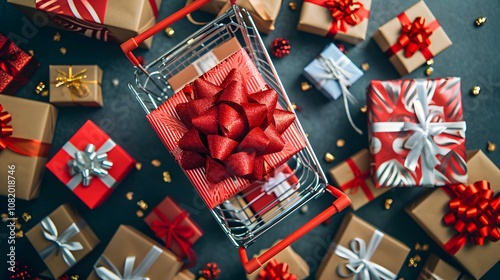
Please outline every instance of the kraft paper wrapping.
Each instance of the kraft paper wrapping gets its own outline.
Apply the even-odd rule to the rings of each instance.
[[[191,272],[189,270],[185,269],[186,270],[183,270],[174,276],[173,280],[194,280],[196,276]]]
[[[327,36],[331,27],[333,20],[330,9],[308,2],[305,0],[302,6],[299,22],[297,28],[298,30],[322,36]],[[356,44],[365,40],[369,21],[368,19],[365,19],[361,22],[354,26],[349,25],[347,32],[338,32],[334,37],[334,39],[346,42],[352,44]],[[372,0],[359,0],[359,2],[363,4],[365,9],[370,10],[371,6]]]
[[[153,246],[163,248],[161,245],[137,230],[136,229],[126,225],[121,225],[112,238],[102,255],[109,259],[109,260],[123,275],[123,270],[126,258],[129,256],[135,256],[134,268],[138,266],[146,256]],[[164,250],[149,269],[143,276],[152,279],[174,279],[181,268],[182,264],[173,253],[167,250]],[[89,280],[98,280],[99,278],[93,270],[88,279]],[[94,266],[94,267],[104,265],[98,260]]]
[[[439,277],[442,279],[451,280],[465,279],[461,277],[462,273],[446,262],[441,259],[437,256],[432,253],[427,260],[424,267],[422,268],[421,272],[417,278],[417,280],[440,280],[435,278]],[[438,277],[433,277],[434,275]]]
[[[305,279],[309,276],[310,272],[309,266],[305,260],[293,250],[291,246],[289,246],[272,258],[281,263],[287,263],[289,267],[288,272],[295,274],[298,280]],[[255,271],[251,274],[247,274],[247,280],[257,280],[260,271],[264,269],[268,262],[262,264],[261,268]],[[259,251],[258,256],[262,255],[262,254],[268,250],[266,249]],[[279,240],[273,244],[273,246],[279,242]]]
[[[384,52],[387,50],[397,42],[401,33],[401,24],[398,18],[396,17],[380,27],[373,35],[373,38],[382,50]],[[391,57],[389,59],[401,76],[403,76],[412,72],[426,62],[425,58],[419,50],[411,58],[406,58],[404,54],[404,49]],[[430,52],[435,56],[452,45],[451,41],[441,26],[434,31],[430,37],[431,43],[429,47]],[[404,12],[412,22],[413,22],[416,17],[424,17],[426,25],[436,19],[424,1],[419,1]]]
[[[81,231],[68,241],[79,242],[83,247],[83,249],[78,251],[71,251],[77,262],[78,262],[92,251],[100,242],[98,238],[88,224],[87,226],[82,217],[68,204],[63,204],[47,216],[52,220],[56,227],[59,235],[60,235],[73,223],[77,224]],[[39,223],[26,233],[26,236],[38,253],[53,243],[45,238],[42,225]],[[58,253],[53,253],[47,257],[44,261],[52,275],[57,278],[66,272],[70,268],[64,261],[60,252]]]
[[[438,188],[418,200],[405,209],[408,214],[441,246],[450,240],[456,233],[455,229],[451,226],[447,226],[443,223],[442,219],[449,209],[448,204],[451,198],[440,188]],[[453,256],[473,277],[479,278],[498,262],[500,258],[500,242],[492,242],[487,240],[483,246],[478,246],[474,245],[469,242]],[[473,183],[480,180],[489,180],[492,191],[496,194],[500,191],[500,170],[481,150],[467,151],[467,166],[469,173],[469,183]]]
[[[88,94],[84,95],[80,97],[75,95],[73,97],[69,88],[65,85],[57,87],[55,83],[56,79],[59,75],[58,70],[59,70],[67,74],[68,72],[69,65],[50,65],[49,69],[50,77],[50,103],[60,106],[74,106],[78,105],[92,107],[103,107],[102,88],[101,84],[102,82],[102,70],[96,65],[71,65],[73,76],[84,69],[88,70],[85,72],[86,78],[82,79],[82,84],[88,88]]]
[[[355,238],[361,238],[368,245],[376,228],[352,213],[347,213],[333,241],[317,271],[316,276],[316,280],[349,279],[353,279],[353,277],[347,278],[340,277],[337,273],[337,266],[349,261],[342,258],[335,254],[336,243],[346,248],[350,248],[349,243]],[[410,248],[401,242],[386,234],[384,234],[383,238],[369,261],[380,265],[397,275],[405,261],[407,256],[410,252]],[[345,268],[341,271],[346,271]]]
[[[169,79],[168,78],[168,82],[174,92],[178,92],[187,84],[193,81],[200,76],[206,72],[210,69],[214,67],[221,61],[227,58],[242,48],[237,38],[235,37],[216,47],[211,51],[201,57],[193,63],[189,65],[178,73]]]
[[[341,188],[343,186],[347,183],[355,179],[353,172],[348,163],[345,161],[330,169],[328,172],[331,177],[335,182],[337,187]],[[348,195],[351,200],[351,206],[355,211],[366,204],[371,201],[359,185],[354,188],[350,188],[344,191]],[[362,173],[366,172],[370,170],[370,155],[368,149],[364,149],[349,158],[351,159]],[[365,181],[365,182],[374,198],[379,196],[389,190],[389,188],[376,188],[372,179],[369,174]]]
[[[9,123],[14,129],[12,137],[37,140],[47,143],[51,143],[54,135],[57,117],[57,110],[54,106],[47,103],[40,102],[4,95],[0,95],[0,103],[4,107],[3,111],[8,111],[12,116],[12,121]],[[30,200],[38,197],[41,182],[47,158],[39,157],[31,157],[20,155],[8,149],[0,151],[0,162],[15,165],[16,191],[15,197],[19,199]],[[9,176],[7,167],[0,169],[0,182],[7,182],[8,174]],[[3,183],[0,186],[0,195],[7,195],[8,191],[7,184]]]
[[[275,29],[274,25],[279,13],[282,4],[282,0],[237,0],[236,5],[247,10],[250,14],[258,30],[263,33],[268,34]],[[226,0],[224,5],[218,14],[219,16],[226,12],[231,6],[230,2]]]
[[[108,4],[103,23],[113,35],[117,38],[120,43],[124,42],[153,26],[156,22],[149,0],[145,0],[127,1],[125,6],[123,0],[108,0]],[[35,7],[35,0],[8,0],[7,2],[13,5],[30,18],[37,12],[39,12]],[[140,44],[140,47],[148,49],[152,46],[152,37]],[[49,26],[56,28],[63,29],[57,24],[50,21]],[[155,0],[158,8],[161,6],[161,0]]]

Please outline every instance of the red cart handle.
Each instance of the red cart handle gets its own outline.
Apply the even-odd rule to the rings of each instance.
[[[197,0],[192,3],[188,5],[164,19],[142,33],[132,38],[121,44],[121,48],[124,53],[134,66],[141,65],[137,58],[132,52],[134,50],[144,41],[163,30],[167,27],[178,21],[184,17],[198,9],[202,6],[208,3],[211,0]],[[231,4],[235,6],[236,0],[230,0]]]
[[[238,248],[241,261],[245,270],[248,274],[252,273],[280,252],[307,233],[322,223],[330,217],[346,208],[351,204],[350,200],[345,193],[327,184],[326,190],[331,194],[337,198],[331,206],[330,206],[318,215],[305,224],[300,228],[269,249],[261,255],[250,260],[248,260],[246,249],[243,247]]]

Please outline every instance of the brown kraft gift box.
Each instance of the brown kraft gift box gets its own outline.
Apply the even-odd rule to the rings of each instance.
[[[67,241],[69,242],[79,242],[83,248],[80,250],[70,251],[77,263],[92,251],[100,242],[94,232],[81,216],[68,204],[63,204],[47,216],[54,222],[59,238],[74,222],[80,231]],[[39,223],[31,229],[25,235],[39,254],[49,246],[53,246],[55,243],[46,239],[43,232],[48,232],[43,229],[42,223]],[[71,268],[63,259],[61,251],[56,250],[46,257],[44,261],[52,275],[57,278]]]
[[[448,242],[456,233],[455,229],[451,226],[444,225],[443,216],[448,212],[449,208],[450,197],[440,188],[438,188],[418,200],[406,208],[407,213],[441,246]],[[480,278],[492,267],[497,263],[500,258],[500,242],[493,242],[486,240],[484,246],[479,246],[472,244],[468,239],[466,245],[459,250],[453,257],[475,278]],[[500,170],[481,150],[467,151],[467,165],[469,176],[469,184],[473,183],[480,180],[486,180],[490,182],[490,186],[495,195],[500,191]]]
[[[368,247],[376,228],[352,213],[347,213],[333,241],[317,271],[316,276],[316,280],[349,279],[353,279],[354,274],[350,277],[343,277],[338,274],[338,269],[347,275],[349,271],[344,266],[350,262],[334,253],[339,245],[351,250],[350,243],[355,238],[363,239],[368,249]],[[397,275],[404,263],[410,251],[409,247],[389,235],[384,234],[378,246],[371,257],[370,261],[383,267]]]
[[[203,74],[236,52],[242,48],[236,36],[220,45],[201,57],[193,63],[189,65],[178,73],[169,79],[168,78],[168,82],[174,92],[180,91],[186,84],[190,83]]]
[[[105,15],[103,22],[104,27],[109,31],[110,35],[113,39],[108,38],[108,41],[115,41],[118,43],[122,43],[133,37],[134,37],[151,27],[157,22],[149,0],[121,1],[123,0],[108,0],[107,3]],[[36,13],[46,13],[37,9],[34,0],[8,0],[7,2],[13,5],[30,18],[33,18]],[[48,26],[60,29],[66,30],[66,28],[60,25],[52,20],[53,15],[48,15],[49,21]],[[139,47],[149,49],[152,44],[152,37],[142,43]],[[91,29],[86,33],[101,34],[102,30],[97,29],[95,30]],[[160,8],[162,0],[155,0],[156,6]],[[90,24],[94,25],[97,24],[93,22]],[[76,32],[82,33],[80,30]],[[91,37],[86,34],[84,35]]]
[[[123,276],[126,257],[135,256],[134,269],[138,267],[155,245],[158,249],[163,247],[159,244],[137,230],[127,225],[121,225],[116,232],[102,254],[115,266]],[[182,264],[172,252],[162,249],[162,251],[154,262],[142,276],[151,279],[174,279],[181,268]],[[109,267],[100,258],[94,266],[94,269],[87,280],[96,280],[100,279],[94,270],[98,267],[103,266],[107,268],[111,271],[114,271]]]
[[[282,0],[237,0],[236,4],[240,7],[246,9],[250,14],[258,30],[263,33],[268,34],[275,29],[274,25],[279,13],[282,4]],[[218,15],[219,16],[221,15],[231,8],[231,4],[227,0],[225,4],[222,8]]]
[[[288,264],[288,272],[295,275],[298,280],[305,279],[309,276],[310,272],[309,266],[306,261],[291,248],[291,246],[289,246],[272,258],[279,263],[284,263]],[[259,274],[266,266],[268,262],[262,264],[261,268],[255,271],[251,274],[247,274],[247,280],[254,280],[258,279]],[[268,250],[266,249],[260,251],[258,255],[261,255]],[[273,245],[278,244],[279,240],[273,244]]]
[[[437,256],[432,253],[427,260],[418,277],[417,276],[417,280],[434,280],[438,279],[456,280],[460,279],[464,280],[469,278],[462,277],[462,273],[446,262],[441,259]]]
[[[76,105],[92,107],[103,107],[102,88],[102,70],[96,65],[50,65],[49,69],[50,75],[50,88],[49,92],[50,96],[50,103],[60,106],[76,106]],[[79,80],[79,84],[73,84],[70,82],[56,86],[59,81],[57,79],[69,78],[70,76],[78,78],[79,77],[84,77]]]
[[[390,47],[396,44],[401,34],[402,26],[397,16],[381,26],[373,35],[373,39],[385,53]],[[405,57],[405,51],[404,49],[388,58],[401,76],[411,73],[427,61],[421,51],[417,51],[409,58]],[[453,44],[441,26],[439,26],[429,37],[431,43],[428,48],[432,55],[436,56],[441,52]],[[404,12],[412,23],[417,17],[421,17],[425,18],[425,26],[427,26],[436,19],[424,1],[419,1]]]
[[[55,107],[47,103],[39,102],[21,98],[4,95],[0,95],[0,103],[3,107],[3,112],[7,112],[11,114],[12,120],[7,125],[12,126],[13,130],[12,137],[31,140],[41,141],[46,148],[43,156],[27,156],[19,154],[7,148],[0,152],[0,162],[11,165],[15,165],[16,191],[15,195],[17,199],[30,200],[38,197],[43,173],[45,170],[45,165],[52,141],[55,129],[57,117],[57,111]],[[8,195],[7,180],[9,175],[7,167],[0,169],[0,195]]]
[[[358,178],[364,178],[365,186],[363,186],[359,183],[354,181],[356,177],[347,160],[331,168],[328,172],[331,177],[335,182],[337,187],[344,191],[349,197],[351,201],[351,206],[355,211],[377,197],[389,190],[389,188],[376,188],[370,175],[370,155],[368,149],[363,149],[349,158],[359,170],[361,174]],[[362,175],[366,173],[366,177]]]

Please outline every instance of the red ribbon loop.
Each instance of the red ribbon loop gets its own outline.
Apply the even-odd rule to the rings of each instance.
[[[468,238],[473,244],[479,245],[483,245],[487,237],[493,242],[500,240],[500,232],[498,228],[500,225],[500,196],[494,197],[493,191],[490,188],[489,182],[482,180],[468,186],[461,184],[443,188],[447,194],[452,197],[449,203],[450,211],[442,218],[445,224],[453,227],[458,233],[442,246],[449,253],[453,255],[457,253],[466,243]]]
[[[288,264],[284,263],[280,263],[276,260],[275,259],[271,259],[267,264],[263,270],[261,270],[257,278],[257,280],[297,280],[297,276],[288,272],[289,267]]]
[[[9,149],[16,153],[24,156],[35,157],[48,157],[50,149],[50,144],[41,142],[42,141],[12,137],[12,135],[14,130],[12,126],[8,125],[12,118],[11,114],[6,111],[3,111],[3,107],[0,103],[0,152],[5,149]]]
[[[183,151],[181,158],[181,166],[187,170],[204,167],[208,182],[217,183],[231,176],[236,176],[256,180],[262,179],[266,173],[264,156],[270,154],[282,151],[285,145],[281,136],[295,119],[295,115],[288,111],[277,109],[278,96],[276,92],[271,89],[249,94],[243,82],[242,74],[236,69],[232,69],[221,85],[217,86],[200,78],[194,81],[193,86],[187,86],[182,90],[191,100],[186,103],[178,104],[175,109],[180,118],[188,129],[179,141],[179,146]]]
[[[331,12],[333,19],[332,27],[330,29],[329,34],[333,36],[339,32],[347,32],[349,26],[354,26],[360,23],[369,16],[369,11],[365,9],[363,4],[356,0],[328,0],[324,2],[326,6]]]
[[[151,223],[151,227],[157,237],[165,240],[165,245],[168,249],[172,246],[172,242],[174,239],[188,259],[188,263],[184,267],[191,267],[195,265],[197,261],[197,257],[193,249],[191,248],[192,244],[189,240],[195,233],[192,227],[181,225],[181,222],[189,216],[188,211],[183,211],[171,222],[158,208],[154,208],[154,213],[160,217],[160,220],[156,220]]]
[[[436,19],[427,25],[425,23],[425,18],[421,17],[417,17],[412,23],[406,14],[402,12],[398,17],[402,26],[401,34],[396,44],[395,44],[386,51],[386,55],[390,57],[404,49],[404,56],[408,58],[413,56],[418,51],[420,51],[427,61],[434,56],[429,49],[431,42],[430,37],[435,30],[440,26]]]
[[[339,187],[344,191],[351,189],[352,194],[356,193],[359,187],[360,187],[363,192],[366,196],[369,201],[373,200],[374,196],[366,182],[370,175],[368,170],[363,172],[359,169],[351,158],[350,158],[345,161],[349,166],[353,174],[354,178],[341,186]]]

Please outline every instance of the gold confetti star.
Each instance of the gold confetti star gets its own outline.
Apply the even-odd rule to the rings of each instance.
[[[132,192],[127,192],[126,195],[126,197],[128,200],[132,200],[133,199],[134,193]]]
[[[8,214],[4,213],[1,214],[2,222],[6,222],[8,219]]]
[[[487,18],[483,16],[484,17],[478,17],[475,21],[475,25],[478,27],[484,25],[486,22]]]
[[[141,210],[146,211],[148,208],[148,204],[143,200],[141,200],[137,202],[137,204]]]
[[[490,141],[488,141],[487,146],[487,150],[490,152],[494,152],[496,149],[496,144]]]
[[[294,11],[297,9],[297,3],[295,1],[291,1],[290,3],[289,1],[289,8]]]
[[[57,42],[61,40],[61,35],[57,32],[53,37],[53,41],[56,41]]]
[[[344,147],[345,145],[345,140],[343,139],[338,139],[336,143],[337,147]]]
[[[367,63],[363,63],[361,66],[362,70],[366,72],[368,69],[369,71],[369,64]]]
[[[366,113],[368,110],[368,106],[367,105],[363,105],[360,109],[360,110],[362,113]]]
[[[45,97],[49,95],[49,91],[47,90],[43,90],[45,91],[42,91],[40,95],[43,97]]]
[[[29,50],[28,53],[32,56],[34,56],[34,50]]]
[[[155,159],[151,161],[151,163],[154,167],[158,167],[161,166],[161,161],[160,161],[156,159]]]
[[[426,63],[428,66],[432,66],[434,63],[434,59],[430,58],[432,59],[427,60]]]
[[[384,207],[387,211],[388,210],[391,208],[393,201],[393,199],[389,198],[385,200]]]
[[[327,152],[324,157],[325,161],[329,163],[333,162],[335,159],[335,158],[332,153]]]
[[[163,178],[164,182],[169,183],[173,182],[172,181],[171,176],[169,172],[170,171],[164,171],[163,174]]]
[[[21,230],[17,232],[16,231],[15,236],[17,238],[23,238],[24,236],[24,232]]]
[[[171,27],[167,27],[165,30],[166,35],[169,37],[173,37],[175,33],[175,30]]]
[[[65,47],[61,47],[60,50],[61,54],[65,55],[67,53],[67,49]]]
[[[476,96],[480,94],[481,90],[480,86],[474,86],[471,91],[472,95]]]
[[[309,83],[305,81],[301,83],[301,89],[303,92],[307,91],[311,89],[311,84],[309,84]]]
[[[79,275],[72,275],[71,278],[71,280],[79,280]]]
[[[22,215],[22,217],[24,221],[25,222],[29,222],[32,218],[32,217],[28,212],[24,212]]]
[[[135,164],[135,166],[136,170],[140,171],[142,167],[142,163],[138,162]],[[154,165],[153,162],[152,164]]]
[[[434,70],[434,68],[432,67],[428,67],[427,69],[426,67],[425,73],[428,77],[429,76],[433,74]]]
[[[408,262],[408,267],[417,267],[418,265],[418,264],[415,260],[414,258],[410,258]]]
[[[36,87],[35,89],[35,93],[38,94],[40,94],[45,90],[46,86],[43,82],[39,82]]]
[[[144,216],[144,212],[141,210],[137,210],[136,213],[137,217],[139,217],[139,218]]]

